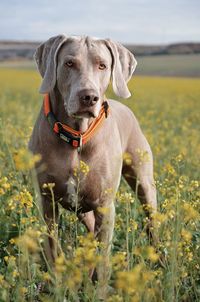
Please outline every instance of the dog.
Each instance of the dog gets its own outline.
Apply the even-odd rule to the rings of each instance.
[[[137,64],[135,57],[130,51],[120,44],[108,39],[98,39],[85,36],[76,36],[68,37],[64,35],[58,35],[41,44],[36,50],[35,58],[39,72],[42,78],[40,93],[45,95],[44,101],[30,138],[29,147],[33,154],[41,154],[41,161],[36,166],[37,176],[42,196],[43,214],[50,231],[54,220],[58,220],[58,202],[66,209],[75,211],[79,218],[104,246],[103,253],[104,264],[97,268],[97,274],[100,285],[100,293],[106,293],[106,281],[109,277],[109,256],[114,228],[115,210],[114,199],[120,183],[122,174],[132,189],[136,191],[141,202],[154,212],[157,206],[156,195],[156,190],[153,177],[153,161],[151,149],[132,111],[127,107],[119,102],[105,98],[105,93],[111,80],[114,93],[121,98],[127,98],[131,96],[127,83],[131,78]],[[81,181],[77,192],[77,179],[73,173],[81,161],[89,167],[89,171]],[[49,262],[54,262],[56,255],[54,243],[50,237],[46,241],[45,252]],[[53,205],[50,197],[42,184],[55,183],[53,189],[55,205]],[[142,162],[139,150],[148,154],[148,160]],[[107,210],[105,214],[100,213],[98,209],[104,206]],[[40,169],[42,163],[45,169]],[[109,189],[109,194],[104,193]],[[124,155],[128,155],[128,159]]]

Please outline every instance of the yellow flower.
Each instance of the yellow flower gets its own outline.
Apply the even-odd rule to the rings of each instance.
[[[7,263],[9,258],[8,256],[5,256],[4,259]]]
[[[10,190],[11,186],[7,177],[4,177],[0,178],[0,195],[4,195],[6,192]]]
[[[186,278],[188,275],[188,273],[187,272],[183,272],[181,275],[182,278]]]
[[[162,224],[166,222],[168,217],[166,216],[168,215],[158,212],[152,214],[153,221],[153,225],[158,228],[161,227]]]
[[[63,265],[65,261],[65,258],[63,253],[57,257],[55,261],[56,264],[59,265]]]
[[[137,230],[138,228],[138,224],[135,220],[131,218],[129,223],[130,225],[131,230]]]
[[[186,229],[182,229],[181,231],[181,235],[184,241],[186,241],[188,243],[191,241],[192,237],[192,236],[191,232],[187,231]]]
[[[134,203],[135,200],[131,193],[127,192],[122,193],[118,192],[116,196],[118,201],[122,203]]]
[[[48,272],[44,272],[43,275],[43,280],[46,281],[50,281],[51,279],[51,277],[49,273]]]
[[[8,241],[12,244],[15,244],[15,240],[16,239],[12,238]]]
[[[79,164],[74,170],[74,176],[79,177],[82,175],[83,176],[87,176],[88,172],[89,174],[90,169],[89,167],[84,161],[80,160]]]
[[[23,247],[27,248],[30,253],[34,253],[38,251],[38,246],[36,242],[31,238],[27,237],[29,236],[25,236],[17,240],[18,245],[21,245],[22,247],[23,249]]]
[[[40,240],[41,232],[37,230],[32,230],[34,229],[29,228],[23,235],[15,239],[15,243],[19,246],[24,250],[28,250],[28,252],[33,253],[35,253],[39,251],[40,250],[38,240]]]
[[[187,222],[193,220],[193,221],[198,220],[200,216],[198,212],[193,208],[192,204],[188,203],[184,203],[182,206],[182,207],[184,211],[184,221]]]
[[[89,233],[88,232],[87,236],[78,236],[79,244],[80,245],[75,251],[74,264],[78,266],[81,266],[86,271],[87,271],[99,262],[100,258],[98,257],[96,253],[96,249],[99,245],[99,243],[95,240],[94,235],[95,234]]]
[[[164,171],[165,171],[174,176],[176,175],[176,172],[173,166],[169,163],[167,163],[164,167]]]
[[[132,157],[130,153],[125,152],[123,155],[123,160],[125,164],[126,165],[131,166],[132,164]]]
[[[10,198],[8,204],[8,209],[10,210],[14,210],[18,205],[19,207],[20,208],[26,208],[28,210],[33,207],[33,198],[30,192],[25,188],[21,192],[14,195]]]
[[[33,168],[37,162],[41,160],[41,155],[37,154],[38,155],[33,155],[28,149],[22,148],[23,149],[19,149],[14,155],[14,159],[17,171],[18,170],[28,170]]]
[[[113,257],[112,255],[111,261],[113,270],[116,271],[122,270],[126,268],[127,267],[127,263],[126,256],[127,258],[126,252],[117,252]]]
[[[82,281],[82,273],[79,268],[75,268],[68,278],[67,277],[66,283],[67,287],[71,289],[71,290],[75,290],[76,286],[80,286],[80,285]]]
[[[49,189],[53,189],[55,187],[55,183],[44,183],[42,187],[45,189],[48,188]]]
[[[132,271],[124,272],[117,272],[116,281],[116,287],[129,294],[136,294],[136,296],[139,292],[143,292],[148,282],[152,280],[155,276],[153,272],[146,270],[142,264],[139,264],[134,267]]]
[[[62,272],[66,271],[65,263],[66,261],[65,262],[65,257],[63,253],[59,255],[55,260],[55,268],[57,273],[64,273]]]
[[[0,188],[0,195],[4,195],[5,193],[6,192],[2,189],[4,188]]]
[[[26,224],[28,220],[28,218],[22,217],[20,220],[21,225],[22,224]]]
[[[112,195],[114,193],[113,188],[107,188],[105,191],[105,195]]]
[[[159,256],[155,251],[155,250],[152,246],[148,246],[147,249],[147,257],[150,261],[155,262],[157,262],[159,258]]]
[[[1,287],[4,287],[6,284],[6,282],[3,275],[1,273],[0,275],[0,283]]]
[[[11,266],[15,266],[16,264],[16,257],[11,255],[12,256],[5,256],[4,259],[6,262],[7,264],[8,262]]]
[[[31,223],[34,222],[38,221],[38,218],[34,216],[31,216],[29,219],[29,220]]]
[[[178,163],[179,162],[183,161],[184,157],[184,155],[182,154],[180,154],[176,156],[175,159]]]
[[[22,287],[20,289],[19,288],[20,294],[25,295],[28,291],[28,289],[24,287]]]
[[[108,214],[110,210],[108,207],[98,207],[97,209],[99,213],[103,214],[104,215]]]
[[[107,302],[123,302],[124,301],[123,298],[118,295],[113,295],[109,297],[108,296]]]
[[[144,246],[142,247],[136,247],[134,250],[134,254],[141,257],[145,259],[148,259],[153,262],[157,262],[159,258],[159,256],[156,252],[154,248],[155,247],[149,246]]]
[[[12,273],[13,278],[15,278],[19,276],[19,272],[15,269]]]
[[[144,163],[146,163],[150,161],[150,156],[148,152],[149,151],[139,149],[138,147],[136,150],[136,152],[139,158],[139,160],[138,164],[141,165]]]
[[[80,163],[80,171],[85,175],[87,175],[88,174],[90,169],[89,168],[89,167],[85,162],[81,160]]]
[[[191,252],[187,253],[187,258],[190,263],[193,259],[193,254],[194,253]]]

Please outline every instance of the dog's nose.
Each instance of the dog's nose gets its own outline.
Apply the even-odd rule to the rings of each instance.
[[[88,107],[95,105],[99,99],[99,97],[97,96],[95,91],[91,89],[84,89],[79,92],[79,98],[80,102],[85,106],[89,106]]]

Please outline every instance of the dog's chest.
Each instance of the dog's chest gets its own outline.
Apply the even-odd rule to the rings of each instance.
[[[110,158],[102,155],[97,157],[91,154],[89,159],[86,159],[78,154],[72,156],[69,155],[65,157],[57,158],[56,162],[52,166],[49,176],[51,176],[51,182],[55,182],[55,190],[56,198],[65,208],[84,212],[95,208],[102,205],[105,199],[108,198],[107,192],[115,191],[119,183],[121,167],[118,161],[115,169],[111,168]],[[110,172],[115,170],[115,173]]]
[[[104,195],[105,195],[108,188],[111,187],[108,177],[102,175],[95,170],[95,173],[86,166],[80,165],[82,166],[78,168],[76,167],[73,172],[68,175],[64,178],[60,179],[58,175],[55,179],[55,192],[57,197],[56,199],[60,202],[62,206],[70,210],[81,212],[85,212],[100,206],[104,199]]]

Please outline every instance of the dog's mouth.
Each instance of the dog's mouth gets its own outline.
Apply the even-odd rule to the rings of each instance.
[[[70,112],[65,104],[65,110],[68,116],[78,119],[89,118],[87,119],[92,118],[96,118],[98,115],[98,110],[91,109],[90,111],[90,109],[86,109],[82,108],[74,112]]]
[[[72,115],[74,118],[80,118],[78,119],[87,118],[95,118],[97,117],[95,113],[96,112],[91,111],[87,110],[89,111],[81,111],[77,112]]]

